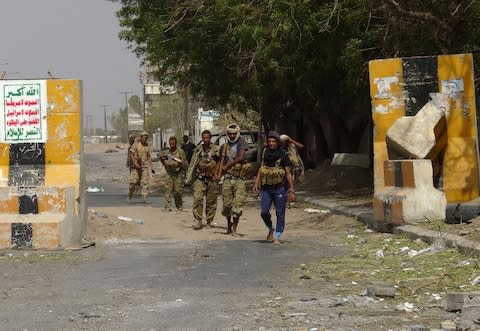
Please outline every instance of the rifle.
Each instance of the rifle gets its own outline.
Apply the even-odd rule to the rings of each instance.
[[[224,143],[224,145],[222,145],[223,149],[223,151],[221,154],[221,159],[220,159],[218,171],[217,178],[219,178],[219,183],[223,183],[223,169],[224,161],[226,156],[227,148],[227,143]]]
[[[198,152],[192,155],[191,163],[190,163],[186,173],[185,180],[185,184],[187,185],[191,185],[193,181],[193,177],[196,170],[198,164],[200,160],[200,154],[202,150],[202,147],[200,147]]]
[[[179,163],[182,169],[186,171],[186,167],[184,161],[180,158],[170,153],[161,152],[158,154],[163,164],[163,161],[169,160],[173,160]]]

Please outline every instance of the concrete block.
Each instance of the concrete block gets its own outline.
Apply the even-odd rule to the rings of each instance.
[[[384,163],[384,178],[385,186],[389,186],[405,188],[422,188],[424,187],[433,188],[433,175],[432,164],[430,160],[386,160]]]
[[[374,215],[374,221],[379,222],[385,222],[397,226],[405,222],[418,221],[426,218],[433,219],[445,219],[446,209],[447,203],[445,195],[442,191],[435,189],[433,186],[431,160],[386,160],[384,166],[384,173],[385,183],[389,185],[377,191],[374,195],[373,201]]]
[[[457,312],[462,310],[463,309],[465,293],[448,293],[445,298],[445,310],[449,312]]]
[[[477,323],[480,323],[480,297],[476,296],[471,298],[469,297],[465,297],[465,301],[463,307],[460,319],[458,326],[463,330],[478,329]]]
[[[456,324],[454,321],[450,320],[444,320],[446,321],[442,321],[441,324],[442,331],[457,331]]]
[[[60,240],[68,240],[62,237],[62,228],[70,221],[68,215],[64,214],[42,213],[44,214],[0,214],[0,249],[13,248],[51,249],[63,247]]]
[[[69,246],[80,243],[86,231],[87,213],[84,185],[83,158],[81,129],[82,115],[82,83],[78,80],[63,80],[58,79],[32,82],[41,102],[34,104],[35,115],[39,116],[36,136],[22,135],[12,140],[5,136],[0,144],[0,247],[44,248],[49,249]],[[9,82],[8,85],[11,89],[18,82]],[[24,94],[18,100],[23,101]]]
[[[392,286],[368,285],[370,286],[367,286],[367,296],[374,297],[379,297],[394,298],[396,294],[396,288]]]
[[[375,194],[373,199],[374,213],[374,221],[381,221],[398,225],[407,222],[411,222],[427,219],[445,219],[445,210],[447,202],[445,196],[441,191],[434,189],[409,189],[390,187],[381,190]]]
[[[32,233],[33,231],[32,240],[32,248],[37,249],[41,248],[42,249],[55,249],[60,247],[60,242],[61,238],[60,233],[60,223],[36,223],[32,225]]]
[[[75,222],[75,207],[76,201],[74,187],[53,187],[42,186],[38,187],[25,188],[15,187],[0,187],[0,196],[2,200],[0,216],[0,248],[19,248],[46,249],[54,249],[71,245],[79,242],[78,234],[84,232],[79,230],[79,222]],[[25,214],[20,214],[21,197],[25,195],[30,196],[34,196],[38,212]]]
[[[369,168],[370,166],[370,157],[368,154],[350,153],[335,153],[333,158],[331,162],[331,165],[347,166],[353,166],[365,168]]]
[[[398,119],[388,130],[386,136],[386,141],[390,159],[396,158],[409,159],[435,159],[445,147],[447,143],[447,124],[444,112],[436,107],[431,101],[421,108],[415,116],[405,116]]]

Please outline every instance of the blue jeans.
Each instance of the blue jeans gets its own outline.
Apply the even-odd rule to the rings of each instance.
[[[271,218],[270,209],[273,202],[276,214],[276,226],[274,236],[274,238],[278,240],[281,236],[284,230],[285,224],[286,198],[286,194],[285,187],[282,185],[277,188],[271,189],[261,189],[261,216],[264,222],[268,229],[272,230],[273,227]]]

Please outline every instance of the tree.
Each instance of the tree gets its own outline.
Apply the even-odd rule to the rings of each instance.
[[[260,113],[264,129],[281,128],[294,133],[300,138],[308,132],[315,134],[316,154],[314,162],[340,151],[355,151],[361,134],[371,120],[367,65],[369,60],[388,57],[470,52],[477,51],[480,36],[477,22],[480,15],[480,6],[477,0],[321,0],[317,1],[257,0],[190,0],[184,1],[120,0],[122,6],[117,15],[123,28],[120,35],[145,62],[158,68],[158,76],[163,82],[188,87],[192,94],[219,108],[229,105],[243,110],[252,109]]]
[[[113,129],[116,135],[120,136],[121,140],[125,142],[127,141],[128,133],[128,111],[132,111],[142,115],[142,107],[140,99],[137,95],[132,95],[128,100],[128,108],[121,108],[118,115],[113,114],[108,118],[109,122]]]

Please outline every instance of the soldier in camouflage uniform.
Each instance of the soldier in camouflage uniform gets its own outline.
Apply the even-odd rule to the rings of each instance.
[[[168,177],[165,183],[165,198],[164,209],[170,211],[172,210],[172,197],[173,197],[177,210],[182,210],[183,203],[182,198],[183,188],[184,184],[185,170],[188,165],[185,152],[181,148],[177,148],[177,138],[172,136],[168,139],[169,145],[169,149],[166,153],[164,152],[159,153],[159,157],[167,173]]]
[[[216,211],[217,203],[217,181],[214,180],[217,162],[219,161],[219,146],[211,143],[211,132],[205,129],[202,133],[202,141],[195,149],[193,153],[192,159],[186,174],[185,182],[188,186],[193,183],[193,210],[194,222],[193,229],[198,230],[203,228],[202,220],[203,210],[203,201],[205,196],[206,224],[206,228],[211,228]]]
[[[220,148],[220,161],[217,166],[216,178],[220,179],[223,175],[222,193],[223,203],[222,215],[226,217],[227,221],[227,234],[238,237],[237,228],[239,219],[242,214],[242,208],[246,200],[246,188],[245,184],[246,174],[245,170],[246,166],[245,159],[245,154],[248,148],[248,144],[243,137],[240,136],[240,127],[236,124],[232,124],[227,127],[227,141]]]
[[[130,134],[128,138],[129,146],[128,145],[127,156],[126,165],[129,170],[129,183],[135,187],[134,192],[128,195],[127,199],[128,203],[131,203],[131,200],[133,195],[138,189],[140,185],[140,174],[138,174],[138,169],[135,168],[134,165],[132,158],[132,154],[130,153],[130,149],[133,145],[136,142],[137,138],[134,134]],[[136,172],[133,175],[132,172]]]
[[[140,182],[141,192],[145,205],[150,203],[148,196],[148,184],[150,176],[149,167],[154,174],[151,155],[152,155],[152,150],[147,141],[148,139],[148,133],[144,131],[141,133],[139,141],[134,143],[130,149],[132,159],[133,167],[138,171],[132,171],[131,174],[128,198],[130,202],[135,190],[135,184],[139,178],[135,176],[140,176]]]

